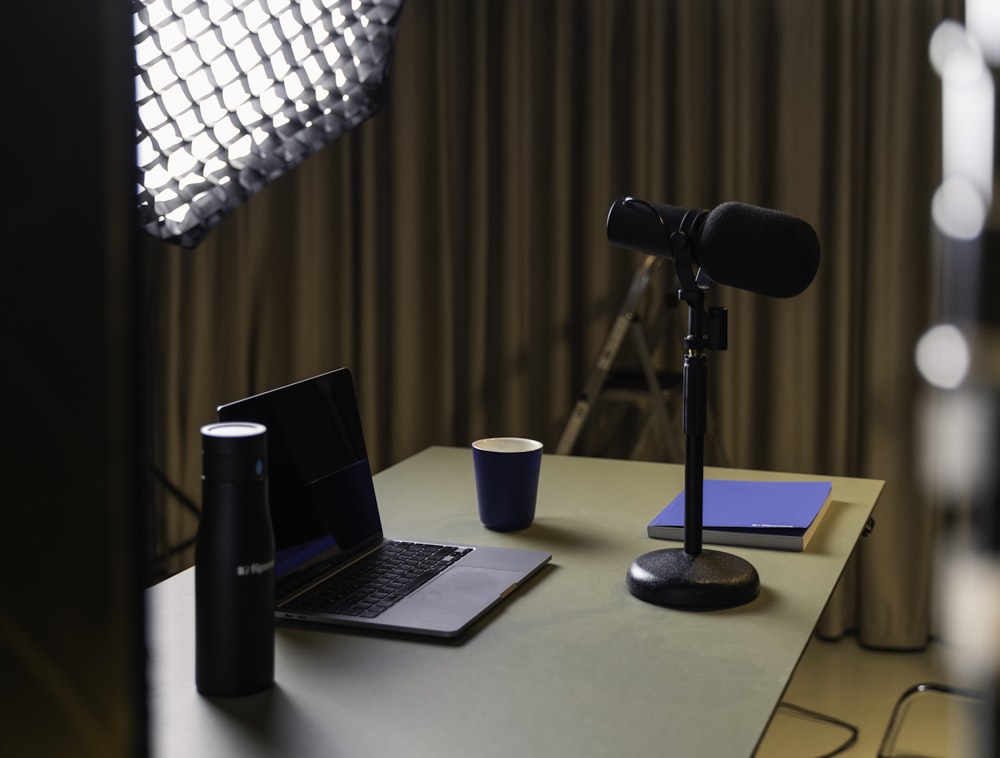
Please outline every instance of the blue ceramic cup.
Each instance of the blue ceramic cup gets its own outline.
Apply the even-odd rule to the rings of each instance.
[[[543,448],[542,443],[531,439],[511,437],[498,437],[478,440],[472,444],[473,460],[480,520],[487,528],[497,531],[513,531],[527,528],[534,519],[537,491]]]

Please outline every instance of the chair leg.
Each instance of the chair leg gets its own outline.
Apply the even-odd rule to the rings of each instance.
[[[933,682],[931,683],[918,683],[907,689],[898,699],[893,709],[890,720],[881,742],[878,753],[878,758],[892,758],[892,753],[889,752],[895,744],[900,732],[908,709],[914,696],[928,692],[934,692],[948,696],[959,697],[978,701],[982,699],[982,693],[971,690]]]

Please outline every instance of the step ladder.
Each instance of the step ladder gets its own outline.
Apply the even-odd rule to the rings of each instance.
[[[657,372],[654,366],[648,338],[639,315],[639,306],[653,275],[663,259],[648,254],[637,270],[598,357],[568,419],[555,450],[556,454],[571,454],[594,406],[602,400],[640,404],[650,409],[647,419],[632,450],[631,457],[636,458],[645,445],[653,429],[658,428],[665,447],[668,460],[676,462],[683,460],[677,441],[680,427],[674,420],[669,409],[670,400],[680,395],[682,384],[682,372]],[[614,371],[613,367],[627,338],[631,339],[639,365],[639,370]],[[668,306],[671,313],[677,314],[675,303]],[[667,318],[669,326],[677,316]]]

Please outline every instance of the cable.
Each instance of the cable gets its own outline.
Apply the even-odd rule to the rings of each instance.
[[[148,461],[149,470],[157,481],[175,498],[188,510],[194,515],[200,517],[201,511],[197,503],[185,493],[166,476],[152,461]]]
[[[149,577],[149,583],[154,583],[167,576],[166,565],[170,559],[190,549],[195,543],[197,537],[190,537],[179,543],[168,547],[165,551],[150,556]],[[147,465],[152,477],[167,490],[169,494],[179,502],[181,506],[199,519],[201,515],[201,510],[198,504],[167,477],[152,460],[148,460]]]
[[[849,731],[849,736],[844,743],[832,751],[821,755],[815,758],[830,758],[839,755],[851,747],[857,742],[859,731],[858,727],[837,718],[808,709],[798,705],[782,701],[778,707],[787,709],[814,720],[831,724]]]

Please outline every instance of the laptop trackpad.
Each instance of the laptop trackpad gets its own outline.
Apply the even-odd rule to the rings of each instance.
[[[404,623],[431,632],[445,633],[454,632],[468,624],[470,617],[496,603],[515,587],[520,576],[519,572],[486,568],[454,566],[387,611],[380,619],[387,624]]]
[[[425,600],[438,599],[443,601],[454,596],[468,595],[470,599],[476,599],[480,602],[485,598],[499,598],[506,594],[509,589],[516,585],[519,572],[476,567],[454,566],[421,589],[422,596]]]

